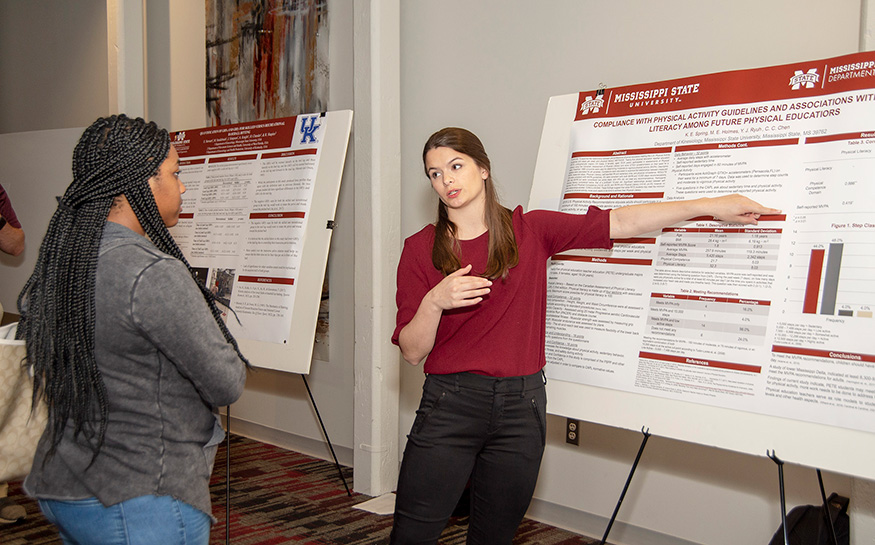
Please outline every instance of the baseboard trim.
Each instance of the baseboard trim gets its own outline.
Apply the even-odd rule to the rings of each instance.
[[[327,461],[334,462],[328,442],[305,437],[234,417],[232,412],[231,427],[231,433],[241,435],[245,437]],[[332,444],[339,463],[344,466],[353,467],[353,449]]]
[[[608,518],[535,498],[530,505],[526,516],[531,519],[576,533],[599,539],[602,537],[609,521]],[[255,440],[331,462],[334,461],[327,442],[305,437],[231,416],[231,432]],[[702,545],[697,543],[632,525],[616,520],[609,536],[609,543],[616,545]],[[341,465],[353,467],[353,449],[333,444],[334,451]]]
[[[530,505],[526,516],[531,519],[576,533],[598,539],[602,538],[609,522],[609,518],[535,498]],[[608,537],[608,542],[615,545],[702,545],[697,543],[625,523],[621,521],[615,521]]]

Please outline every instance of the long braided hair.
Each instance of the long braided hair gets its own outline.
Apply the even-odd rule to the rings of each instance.
[[[54,453],[68,425],[73,425],[74,437],[83,434],[93,448],[93,461],[103,444],[107,427],[108,404],[106,389],[94,356],[95,302],[95,282],[100,243],[108,215],[116,197],[124,195],[148,237],[158,249],[190,266],[164,224],[147,181],[155,175],[170,151],[169,134],[154,123],[121,115],[97,119],[80,137],[73,154],[73,178],[51,219],[40,249],[35,269],[18,297],[18,305],[21,315],[17,336],[26,340],[27,363],[34,370],[34,403],[42,396],[47,403],[49,414],[47,431],[51,439],[49,455]],[[199,287],[227,341],[235,348],[242,361],[249,365],[226,326],[210,292],[192,273],[193,280]]]

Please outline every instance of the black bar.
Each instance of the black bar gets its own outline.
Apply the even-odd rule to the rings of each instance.
[[[643,427],[642,430],[644,437],[630,472],[628,476],[624,487],[613,513],[600,543],[600,545],[604,545],[606,542],[612,527],[628,489],[633,476],[639,462],[648,439],[650,436],[649,429],[645,430]]]
[[[820,468],[816,469],[823,505],[824,514],[827,520],[831,539],[833,545],[838,545],[837,537],[836,535],[829,504],[825,492],[821,471]]]
[[[767,449],[767,456],[773,460],[778,465],[781,512],[782,524],[784,540],[785,545],[790,545],[789,542],[788,530],[786,522],[785,490],[784,484],[783,467],[784,462],[776,457],[774,449],[770,454]]]
[[[231,458],[230,454],[231,446],[230,424],[231,420],[230,413],[230,406],[226,406],[226,411],[226,545],[230,545],[230,486],[231,464]]]
[[[331,442],[315,401],[305,375],[301,374],[303,380],[318,420],[333,458],[340,477],[347,492],[348,496],[352,495],[345,479]]]

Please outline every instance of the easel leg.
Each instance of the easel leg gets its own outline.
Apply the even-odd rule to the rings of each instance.
[[[305,385],[310,399],[323,433],[325,437],[340,477],[347,492],[348,496],[352,495],[350,490],[344,477],[339,463],[326,429],[313,396],[305,375],[301,375]]]
[[[633,476],[639,462],[648,439],[650,436],[649,430],[641,429],[644,436],[635,460],[628,476],[623,490],[606,529],[602,539],[599,545],[604,545],[607,541],[607,539],[628,489]]]
[[[231,464],[231,458],[230,454],[231,448],[230,421],[231,423],[230,406],[226,406],[226,411],[226,544],[230,544],[230,486]]]
[[[784,462],[778,458],[773,450],[770,454],[767,450],[767,456],[773,460],[778,465],[779,477],[779,488],[780,494],[781,516],[784,541],[785,545],[789,545],[789,540],[788,529],[786,523],[785,489],[784,485],[783,466]]]
[[[838,545],[838,543],[828,501],[826,496],[822,476],[821,469],[816,469],[823,505],[824,515],[826,518],[830,532],[831,540],[833,545]]]

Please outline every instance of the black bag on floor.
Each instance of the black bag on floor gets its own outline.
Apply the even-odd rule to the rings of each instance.
[[[833,545],[829,524],[824,514],[824,509],[822,505],[806,505],[793,508],[786,517],[789,545]],[[849,545],[849,517],[847,510],[849,502],[848,498],[832,493],[827,501],[837,540],[837,545]],[[768,545],[784,545],[784,533],[782,524],[770,541]]]

